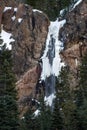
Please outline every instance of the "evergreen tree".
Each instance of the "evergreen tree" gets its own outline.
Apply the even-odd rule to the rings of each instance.
[[[10,52],[7,48],[6,50],[6,45],[5,45],[1,47],[0,48],[0,129],[3,130],[18,130],[19,126],[18,115],[17,103],[16,101],[17,93],[15,89],[15,81],[16,81],[12,70],[12,66],[11,51]]]
[[[51,130],[62,130],[63,126],[63,120],[62,116],[63,118],[62,113],[62,109],[60,108],[58,94],[56,90],[56,98],[54,100],[54,107],[52,115],[52,119]]]
[[[44,99],[43,96],[41,96],[40,101],[40,107],[38,108],[40,112],[39,112],[38,116],[37,114],[36,116],[30,107],[26,113],[25,112],[24,119],[23,118],[22,123],[21,127],[23,127],[23,130],[29,130],[27,129],[32,130],[50,130],[51,128],[51,114],[50,107],[45,105]]]
[[[77,87],[77,96],[76,101],[78,113],[78,118],[79,124],[78,128],[79,126],[79,130],[86,130],[87,128],[87,78],[86,80],[87,76],[87,52],[82,59],[81,65],[79,71],[79,83]]]
[[[50,130],[51,126],[51,110],[49,106],[46,106],[46,102],[44,102],[44,96],[42,95],[40,99],[40,110],[39,108],[40,112],[40,113],[38,117],[39,118],[40,130]]]
[[[60,107],[62,111],[63,125],[64,130],[73,130],[73,129],[77,130],[77,123],[78,125],[77,116],[77,109],[76,105],[74,101],[75,101],[75,93],[73,89],[71,92],[69,81],[69,76],[68,78],[69,74],[66,72],[69,72],[69,68],[66,66],[67,67],[63,67],[58,78],[57,85],[58,89],[58,93],[59,107]]]
[[[34,6],[32,7],[40,10],[41,10],[47,14],[50,19],[51,20],[55,20],[58,16],[61,9],[63,9],[68,6],[71,2],[71,0],[32,0],[34,1],[30,0],[26,0],[26,2],[32,6]]]

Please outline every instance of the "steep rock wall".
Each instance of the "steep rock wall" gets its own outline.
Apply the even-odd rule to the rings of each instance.
[[[3,2],[3,7],[0,7],[1,11],[0,20],[1,29],[5,30],[6,32],[11,33],[13,38],[14,38],[15,42],[12,42],[12,50],[13,66],[14,64],[13,69],[17,79],[16,87],[18,91],[18,100],[19,106],[22,111],[24,111],[26,105],[24,106],[23,107],[23,103],[27,101],[24,100],[31,95],[32,95],[32,92],[34,92],[36,84],[39,78],[40,74],[41,68],[38,68],[39,64],[39,62],[38,62],[43,52],[43,48],[45,47],[45,42],[47,35],[48,31],[48,27],[50,23],[47,16],[42,12],[37,10],[33,10],[33,9],[31,6],[22,4],[17,4],[13,1],[7,1],[9,2],[4,1],[0,1],[0,6]],[[13,7],[11,8],[8,7]]]
[[[62,29],[60,31],[60,38],[62,42],[63,40],[65,48],[60,54],[63,61],[69,66],[70,70],[71,79],[70,80],[71,87],[75,87],[78,81],[78,68],[81,62],[81,59],[84,55],[87,50],[87,1],[85,0],[82,1],[82,2],[69,12],[67,13],[65,17],[66,19],[66,23]]]
[[[87,1],[85,0],[84,0],[70,12],[69,11],[65,17],[66,19],[66,24],[64,26],[60,31],[60,38],[64,43],[65,48],[63,52],[61,52],[61,56],[64,61],[67,63],[74,72],[75,68],[78,68],[78,66],[80,63],[81,58],[87,50]]]

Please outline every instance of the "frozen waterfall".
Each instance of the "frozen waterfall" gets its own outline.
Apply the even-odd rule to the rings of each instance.
[[[63,44],[59,39],[59,31],[62,26],[63,28],[63,26],[66,22],[66,20],[58,21],[58,18],[55,22],[51,22],[49,28],[48,34],[46,42],[46,46],[43,56],[41,57],[42,61],[42,67],[41,80],[44,80],[45,82],[45,100],[47,103],[47,104],[51,106],[52,105],[52,101],[54,97],[55,89],[55,77],[59,75],[59,71],[61,70],[61,66],[62,66],[65,64],[61,62],[60,56],[59,54],[60,52],[63,48]]]

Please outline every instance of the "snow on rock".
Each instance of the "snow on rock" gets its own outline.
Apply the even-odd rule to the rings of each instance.
[[[14,12],[17,12],[18,9],[16,8],[14,8]]]
[[[45,80],[46,78],[47,77],[48,77],[52,74],[56,76],[58,76],[60,70],[62,65],[64,65],[64,63],[61,63],[60,55],[59,54],[61,49],[63,49],[63,43],[62,42],[58,40],[59,34],[60,27],[61,29],[66,22],[66,20],[58,21],[58,18],[56,21],[52,22],[51,23],[49,27],[49,30],[46,42],[46,46],[43,56],[41,57],[43,65],[42,66],[43,70],[42,68],[41,80]],[[52,66],[50,65],[49,60],[47,56],[48,50],[49,50],[49,46],[51,39],[50,40],[51,36],[52,34],[52,36],[55,40],[55,44],[54,42],[55,46],[55,57],[54,57]]]
[[[14,15],[11,19],[14,21],[16,18]]]
[[[20,24],[23,19],[22,18],[18,18],[18,21]]]
[[[83,0],[78,0],[74,6],[73,9],[80,4]]]
[[[3,12],[7,12],[5,11],[10,10],[13,8],[11,7],[5,7]],[[17,12],[17,8],[14,8],[14,12]]]
[[[33,12],[37,12],[42,13],[42,11],[35,9],[33,9]]]
[[[3,41],[3,44],[6,43],[6,46],[10,51],[12,47],[10,43],[15,41],[12,37],[11,39],[12,34],[10,33],[5,32],[7,31],[2,30],[0,36]]]
[[[11,7],[5,7],[3,12],[7,12],[5,11],[10,10],[13,8]]]

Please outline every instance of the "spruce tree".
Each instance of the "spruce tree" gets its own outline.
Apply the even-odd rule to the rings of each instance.
[[[58,16],[60,12],[60,10],[66,8],[71,2],[71,0],[32,0],[34,1],[30,0],[26,0],[26,4],[27,3],[32,6],[34,6],[32,7],[40,10],[41,10],[45,13],[47,14],[50,19],[51,20],[55,20]]]
[[[78,124],[79,130],[86,130],[87,128],[87,52],[82,58],[81,64],[79,68],[79,83],[77,87],[77,94],[76,101],[78,113]]]
[[[54,108],[52,114],[51,128],[51,130],[62,130],[63,126],[63,120],[62,111],[60,110],[62,110],[59,104],[59,100],[57,90],[56,91],[56,96],[55,94],[56,98],[54,100]]]
[[[40,102],[40,109],[39,107],[40,113],[38,117],[39,118],[40,130],[50,130],[51,126],[51,111],[50,106],[47,106],[45,101],[44,100],[44,95],[41,95]]]
[[[18,130],[19,126],[18,115],[17,100],[17,93],[15,87],[15,77],[12,70],[12,66],[11,51],[7,49],[6,50],[6,45],[2,45],[4,46],[0,47],[0,130]]]
[[[59,107],[61,110],[63,122],[63,129],[66,130],[71,130],[75,129],[77,130],[77,108],[75,102],[75,93],[73,89],[71,92],[69,78],[69,73],[67,72],[70,72],[68,66],[64,67],[61,69],[61,71],[59,77],[58,76],[57,87],[58,97]]]

